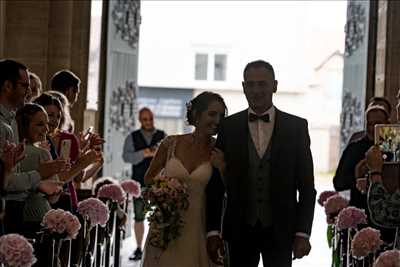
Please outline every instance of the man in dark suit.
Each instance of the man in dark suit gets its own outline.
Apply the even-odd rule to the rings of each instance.
[[[222,224],[222,237],[228,244],[230,267],[243,266],[250,267],[259,265],[260,253],[265,267],[291,266],[293,253],[294,258],[301,258],[309,253],[311,246],[309,241],[312,225],[316,192],[314,188],[313,166],[307,120],[280,111],[272,104],[272,96],[277,90],[277,83],[272,66],[267,62],[259,60],[247,64],[244,70],[243,88],[250,108],[226,118],[221,125],[216,144],[217,148],[213,156],[214,160],[224,155],[225,167],[214,173],[207,188],[207,250],[212,261],[217,262],[222,242],[219,234],[221,227],[222,209],[220,204],[225,192],[227,197],[225,211]],[[218,177],[220,172],[224,178]]]

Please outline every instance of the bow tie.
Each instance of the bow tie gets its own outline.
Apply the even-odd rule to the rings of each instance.
[[[249,121],[252,122],[256,121],[257,120],[261,120],[265,122],[270,122],[270,119],[269,114],[265,114],[260,116],[253,113],[249,113]]]

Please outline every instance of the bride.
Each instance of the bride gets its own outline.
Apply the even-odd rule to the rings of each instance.
[[[188,186],[189,202],[189,207],[183,214],[184,225],[178,238],[172,241],[166,249],[161,252],[146,241],[142,263],[144,267],[170,267],[174,266],[185,267],[208,267],[212,265],[207,255],[206,242],[207,237],[205,212],[206,196],[206,187],[211,177],[214,166],[222,171],[222,152],[214,148],[215,139],[211,136],[216,135],[220,121],[226,116],[226,106],[222,97],[216,93],[208,92],[203,92],[188,103],[187,108],[187,122],[195,128],[194,132],[188,134],[169,136],[162,142],[145,176],[145,184],[151,184],[153,180],[163,169],[165,176],[181,179]],[[148,229],[151,234],[152,228]]]

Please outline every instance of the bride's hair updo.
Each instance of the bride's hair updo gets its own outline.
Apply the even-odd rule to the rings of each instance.
[[[187,121],[189,125],[195,126],[197,120],[201,113],[202,113],[208,109],[208,107],[211,103],[216,101],[220,103],[224,106],[226,115],[227,108],[225,103],[223,99],[219,94],[207,91],[205,91],[198,95],[186,104],[187,111],[186,115]]]

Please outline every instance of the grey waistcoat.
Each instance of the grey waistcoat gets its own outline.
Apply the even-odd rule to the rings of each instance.
[[[242,178],[246,179],[243,184],[243,190],[245,190],[245,194],[244,201],[241,203],[244,216],[243,220],[247,224],[254,226],[258,220],[262,223],[262,226],[266,227],[270,226],[272,222],[271,217],[270,181],[270,169],[271,145],[270,143],[261,160],[258,154],[250,134],[248,140],[249,169],[247,177]]]

